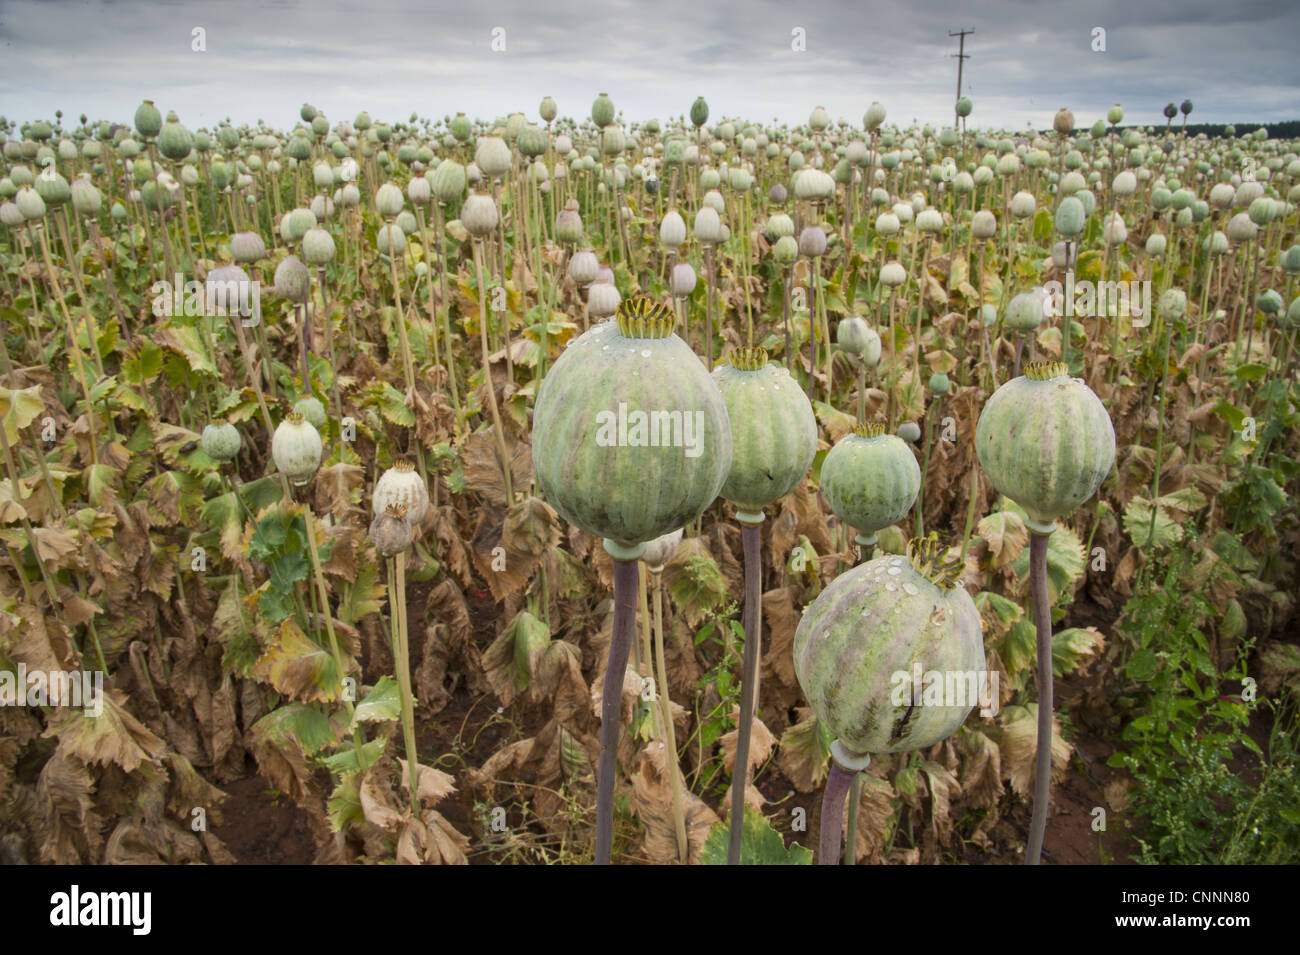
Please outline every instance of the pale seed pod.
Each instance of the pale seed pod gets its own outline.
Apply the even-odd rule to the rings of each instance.
[[[588,285],[595,281],[598,275],[599,263],[593,252],[589,250],[583,250],[574,254],[569,262],[568,271],[571,278],[579,285]]]
[[[499,216],[495,201],[491,196],[475,193],[466,199],[461,210],[461,222],[472,236],[479,238],[489,235],[497,229]]]
[[[976,212],[972,218],[971,225],[971,234],[976,239],[986,240],[995,237],[997,230],[997,223],[995,215],[991,211],[982,209]]]
[[[686,225],[680,214],[674,209],[666,213],[660,227],[660,242],[669,249],[678,249],[686,241]]]
[[[672,295],[676,297],[685,297],[690,295],[695,289],[697,282],[697,276],[691,264],[686,262],[680,262],[673,267],[670,278],[670,290]]]
[[[897,287],[903,285],[907,280],[907,276],[906,271],[900,262],[890,262],[881,267],[879,279],[880,283],[888,287]]]
[[[616,313],[621,302],[621,296],[616,286],[611,282],[596,282],[590,286],[588,293],[588,309],[591,315],[601,318],[608,318]]]
[[[372,508],[375,515],[383,513],[391,506],[396,505],[404,507],[408,519],[414,527],[418,527],[427,513],[429,502],[428,491],[423,479],[408,459],[398,459],[391,468],[385,470],[376,483],[372,496]]]
[[[828,241],[825,231],[817,226],[807,226],[801,232],[798,240],[799,252],[803,257],[813,258],[824,254],[826,250]]]
[[[721,241],[722,227],[721,220],[717,210],[707,205],[701,205],[695,217],[694,224],[694,233],[697,240],[705,244],[713,244]]]

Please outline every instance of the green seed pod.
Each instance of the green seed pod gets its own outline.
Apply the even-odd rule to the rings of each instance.
[[[1033,215],[1036,210],[1036,198],[1029,192],[1021,191],[1014,195],[1011,202],[1011,214],[1018,219],[1024,219]]]
[[[732,457],[732,437],[723,395],[688,345],[673,333],[674,318],[671,310],[648,299],[638,297],[620,307],[617,321],[599,323],[570,343],[541,384],[533,420],[533,456],[539,490],[560,515],[580,529],[608,539],[621,559],[634,559],[644,543],[683,526],[712,504],[727,479]]]
[[[47,166],[35,180],[35,188],[48,207],[56,208],[71,200],[71,187],[67,180],[51,166]]]
[[[377,191],[374,199],[376,212],[385,219],[392,219],[403,209],[405,202],[401,189],[392,183],[384,183]]]
[[[447,159],[439,164],[434,172],[432,186],[434,195],[439,203],[444,205],[455,202],[465,195],[467,184],[467,173],[464,166],[452,159]]]
[[[468,141],[472,134],[473,128],[471,123],[464,113],[457,113],[456,117],[452,119],[449,125],[450,132],[458,142],[463,143]]]
[[[46,212],[46,205],[42,198],[35,189],[30,186],[23,186],[18,192],[15,199],[15,203],[25,220],[29,221],[43,218]]]
[[[1119,104],[1115,104],[1107,113],[1107,121],[1112,125],[1118,125],[1123,119],[1123,110]]]
[[[903,285],[907,279],[907,272],[899,262],[889,262],[881,267],[879,275],[879,282],[887,287],[894,288]]]
[[[591,106],[591,117],[596,126],[602,128],[606,127],[613,123],[615,118],[615,106],[607,94],[601,92]]]
[[[232,460],[238,456],[242,445],[242,439],[239,431],[233,424],[227,422],[219,424],[207,424],[200,437],[200,448],[204,454],[215,461],[223,463]]]
[[[724,399],[732,436],[732,459],[721,496],[737,505],[739,519],[752,523],[761,519],[763,507],[785,496],[805,477],[817,449],[817,425],[809,399],[783,366],[769,362],[763,348],[744,348],[733,351],[727,361],[713,370],[713,378]]]
[[[785,267],[792,265],[797,260],[799,253],[798,241],[791,235],[786,235],[779,237],[773,248],[773,256],[776,262]]]
[[[941,395],[947,393],[950,387],[950,382],[948,376],[942,372],[934,372],[929,379],[929,388],[937,395]]]
[[[566,244],[574,244],[582,240],[583,232],[583,223],[579,211],[579,206],[576,199],[569,199],[566,203],[565,208],[558,213],[556,219],[555,232],[557,239]],[[684,240],[685,227],[683,222],[681,229]]]
[[[886,117],[886,109],[877,101],[873,101],[864,114],[863,120],[864,128],[869,133],[878,130],[883,123]]]
[[[264,241],[259,234],[252,232],[243,232],[232,235],[230,241],[230,248],[231,256],[237,263],[251,263],[266,258],[266,249]]]
[[[837,345],[842,351],[860,358],[871,368],[879,361],[881,344],[879,336],[864,319],[858,316],[850,316],[840,321],[836,330]],[[868,356],[874,351],[874,358],[868,360]]]
[[[1164,318],[1175,321],[1182,318],[1186,314],[1187,304],[1186,294],[1181,289],[1169,289],[1160,296],[1157,305],[1159,313]]]
[[[300,414],[290,413],[280,424],[273,435],[272,456],[278,470],[282,472],[294,486],[302,486],[308,483],[319,468],[323,448],[320,436],[316,428]]]
[[[549,96],[545,96],[542,100],[539,107],[539,115],[544,122],[549,123],[553,122],[558,114],[558,107],[555,100]]]
[[[993,213],[988,210],[979,210],[973,216],[971,222],[971,234],[973,238],[983,240],[992,239],[997,233],[997,222]]]
[[[997,322],[997,312],[996,307],[991,304],[983,304],[980,310],[980,320],[985,327],[991,327]]]
[[[1085,207],[1079,198],[1071,196],[1062,200],[1058,207],[1055,218],[1055,227],[1057,232],[1068,238],[1076,236],[1082,232],[1086,215]]]
[[[1291,303],[1286,312],[1285,317],[1282,323],[1286,328],[1291,329],[1300,328],[1300,296],[1297,296]]]
[[[1102,403],[1081,379],[1070,378],[1066,364],[1059,362],[1029,362],[1024,375],[1003,384],[986,402],[977,423],[976,442],[979,462],[997,490],[1020,505],[1027,512],[1029,529],[1042,533],[1051,532],[1057,519],[1068,515],[1097,491],[1115,460],[1115,437],[1113,425]]]
[[[1145,246],[1145,249],[1148,255],[1157,257],[1164,255],[1167,247],[1167,241],[1165,236],[1160,233],[1154,233],[1149,236]]]
[[[805,611],[796,630],[793,649],[796,677],[821,725],[851,754],[875,754],[923,750],[955,734],[980,698],[980,676],[985,670],[982,623],[975,604],[960,582],[961,564],[944,559],[937,542],[917,540],[908,546],[909,558],[889,555],[866,562],[838,576]]]
[[[1249,203],[1248,214],[1250,219],[1256,226],[1264,226],[1270,224],[1276,216],[1276,204],[1272,198],[1262,196]]]
[[[174,161],[184,160],[193,150],[193,137],[187,129],[179,123],[173,114],[169,114],[168,120],[162,128],[158,135],[158,150],[164,158]]]
[[[1254,241],[1259,229],[1247,213],[1238,213],[1230,219],[1227,228],[1227,238],[1234,243]]]
[[[158,135],[162,128],[163,120],[161,113],[151,100],[144,100],[137,109],[134,116],[134,127],[141,137],[149,139]]]
[[[956,116],[964,118],[967,117],[972,113],[973,105],[969,97],[963,96],[957,100],[955,107]]]
[[[1300,244],[1296,244],[1287,249],[1282,257],[1281,263],[1284,269],[1288,272],[1294,274],[1300,273]]]
[[[481,238],[490,234],[496,230],[499,220],[499,215],[496,204],[491,196],[475,193],[466,198],[461,211],[461,222],[474,238]]]
[[[883,434],[883,426],[878,423],[862,424],[838,441],[824,460],[821,471],[822,490],[835,514],[858,531],[858,541],[866,546],[873,544],[878,531],[901,520],[913,506],[920,487],[920,470],[915,455],[902,437]]]
[[[310,285],[310,273],[306,266],[295,256],[288,256],[277,267],[274,274],[274,286],[276,295],[291,302],[302,302],[307,296]]]
[[[1256,301],[1256,305],[1257,309],[1267,315],[1278,315],[1282,310],[1284,303],[1281,294],[1274,290],[1270,289],[1257,296]]]
[[[15,202],[4,202],[0,207],[0,224],[3,224],[6,228],[15,229],[21,226],[26,221]]]
[[[1051,312],[1051,299],[1045,289],[1037,287],[1029,291],[1017,294],[1007,306],[1006,315],[1006,324],[1008,328],[1023,332],[1033,332]]]
[[[324,266],[333,260],[335,253],[335,245],[331,235],[327,230],[319,227],[313,227],[305,233],[302,240],[303,246],[303,254],[306,264],[315,267]]]
[[[301,415],[319,431],[324,428],[327,418],[324,406],[320,400],[312,396],[306,396],[294,404],[293,411]]]

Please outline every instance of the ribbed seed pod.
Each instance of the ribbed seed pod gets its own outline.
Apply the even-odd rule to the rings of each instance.
[[[817,425],[810,401],[784,366],[768,362],[767,352],[761,348],[736,349],[712,373],[725,402],[731,429],[732,447],[731,466],[720,496],[737,505],[740,519],[752,522],[756,513],[761,519],[762,508],[787,494],[803,479],[817,450]]]
[[[858,541],[865,546],[873,545],[878,531],[901,520],[913,506],[921,483],[920,468],[910,447],[898,436],[885,434],[881,423],[867,423],[859,426],[839,440],[827,455],[821,470],[822,489],[833,511],[843,520],[858,531]]]
[[[377,515],[384,512],[392,505],[404,506],[406,515],[413,526],[418,527],[426,514],[429,504],[428,491],[424,481],[408,459],[398,459],[391,468],[387,469],[376,482],[372,497],[372,510]]]
[[[862,564],[836,577],[803,614],[795,634],[793,652],[796,676],[810,705],[826,729],[849,751],[856,754],[910,752],[926,748],[954,734],[980,699],[985,662],[981,619],[975,604],[960,582],[961,564],[943,559],[938,542],[913,540],[907,558],[890,554]]]
[[[1102,403],[1081,379],[1071,378],[1064,362],[1029,362],[1024,375],[1004,383],[986,402],[977,423],[976,440],[979,462],[998,491],[1019,504],[1029,516],[1029,528],[1042,533],[1049,532],[1058,518],[1068,515],[1097,491],[1115,460],[1115,437],[1113,425]]]
[[[545,378],[538,395],[533,424],[533,456],[539,489],[561,516],[584,531],[604,537],[634,557],[643,543],[687,524],[712,503],[725,482],[731,462],[732,440],[726,407],[718,387],[688,345],[674,334],[672,310],[640,297],[621,306],[616,322],[602,322],[572,341]]]
[[[272,439],[272,455],[277,468],[296,486],[302,486],[309,482],[319,468],[323,449],[320,436],[316,428],[300,414],[290,413],[277,428]]]

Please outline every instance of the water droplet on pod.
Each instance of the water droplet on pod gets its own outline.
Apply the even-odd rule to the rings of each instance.
[[[903,587],[904,591],[908,594],[914,596],[919,593],[918,589],[911,583],[905,583]]]

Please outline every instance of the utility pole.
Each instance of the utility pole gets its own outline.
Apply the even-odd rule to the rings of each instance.
[[[969,55],[964,54],[964,42],[965,36],[975,32],[974,27],[968,30],[964,29],[956,32],[950,31],[948,36],[959,36],[959,53],[950,55],[959,59],[956,100],[960,100],[961,96],[962,76],[964,61]],[[960,118],[956,114],[956,110],[954,107],[955,119],[955,128],[960,122]]]

